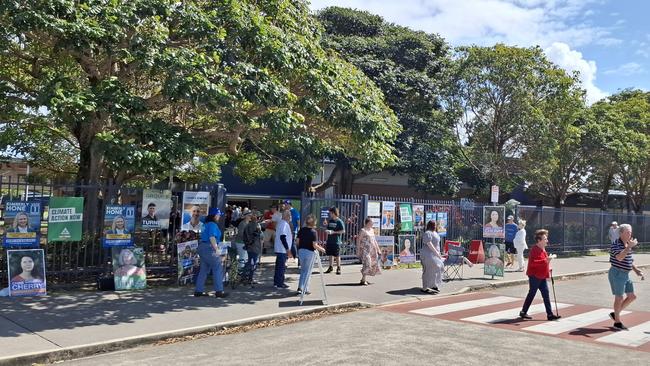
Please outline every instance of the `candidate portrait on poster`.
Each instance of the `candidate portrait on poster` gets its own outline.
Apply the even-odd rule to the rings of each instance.
[[[46,287],[45,266],[44,251],[41,249],[24,249],[20,250],[7,250],[9,282],[9,292],[10,296],[37,296],[46,295],[47,292]]]

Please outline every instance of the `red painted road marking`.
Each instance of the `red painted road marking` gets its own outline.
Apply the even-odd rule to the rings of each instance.
[[[620,318],[631,331],[619,331],[613,328],[613,322],[608,317],[609,310],[597,306],[574,304],[558,304],[563,318],[556,322],[548,322],[540,300],[536,300],[531,312],[532,320],[522,320],[517,317],[524,298],[512,298],[489,293],[475,293],[469,294],[429,299],[422,301],[387,306],[378,308],[386,311],[474,324],[541,335],[558,337],[565,339],[592,342],[598,344],[650,352],[650,312],[630,311]]]

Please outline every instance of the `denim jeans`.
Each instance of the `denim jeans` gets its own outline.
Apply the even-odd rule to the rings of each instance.
[[[246,264],[247,267],[250,272],[251,278],[253,277],[254,273],[257,268],[259,255],[255,252],[249,251],[247,252],[248,258],[248,260]]]
[[[198,249],[198,253],[200,257],[200,268],[196,284],[195,292],[203,292],[205,287],[205,283],[210,270],[212,273],[214,284],[214,291],[221,292],[224,290],[223,285],[223,271],[221,257],[217,255],[209,243],[200,243]]]
[[[300,268],[300,275],[298,288],[308,292],[309,279],[313,268],[314,252],[306,249],[301,249],[298,251],[299,259],[300,263],[302,264]]]
[[[553,315],[550,299],[548,285],[546,279],[540,279],[533,276],[529,276],[529,291],[524,303],[522,310],[523,313],[527,313],[531,305],[538,290],[541,292],[546,310],[547,316]]]
[[[274,286],[283,286],[285,281],[285,274],[287,257],[287,253],[276,253],[275,269],[274,280]]]

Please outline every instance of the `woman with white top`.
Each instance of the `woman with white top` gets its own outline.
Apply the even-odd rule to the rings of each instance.
[[[524,271],[524,250],[528,248],[526,241],[526,229],[525,231],[526,221],[524,220],[519,220],[518,225],[518,230],[513,241],[515,247],[517,252],[517,257],[518,269],[519,273]]]

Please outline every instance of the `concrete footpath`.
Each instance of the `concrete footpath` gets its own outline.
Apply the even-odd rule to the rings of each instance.
[[[0,298],[0,348],[2,352],[0,364],[28,364],[34,362],[49,362],[123,348],[176,336],[189,335],[219,329],[223,327],[249,323],[259,320],[287,316],[301,312],[310,312],[324,308],[319,274],[312,277],[311,294],[301,307],[295,294],[298,272],[296,266],[290,261],[287,283],[292,286],[290,290],[277,290],[272,287],[272,266],[267,265],[261,270],[261,284],[252,289],[240,286],[225,299],[209,297],[196,298],[192,296],[193,288],[186,287],[162,288],[131,292],[56,292],[42,298]],[[421,269],[386,270],[379,276],[370,279],[371,286],[360,286],[360,265],[343,266],[343,275],[325,274],[327,296],[330,306],[369,306],[422,299],[468,291],[527,283],[524,273],[506,271],[505,277],[492,279],[483,275],[483,264],[464,268],[463,279],[444,283],[441,295],[427,295],[419,292]],[[555,259],[553,267],[556,279],[604,273],[609,267],[607,255]],[[637,265],[650,265],[650,254],[636,254],[635,259]]]

